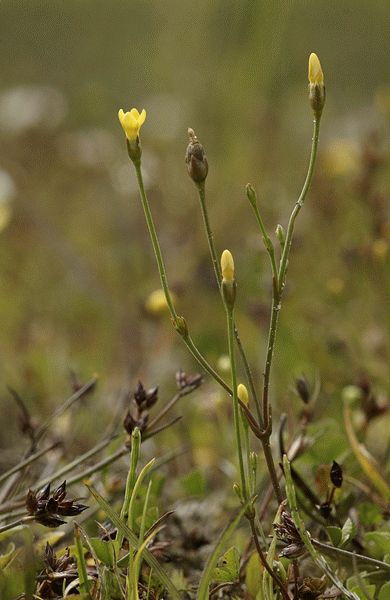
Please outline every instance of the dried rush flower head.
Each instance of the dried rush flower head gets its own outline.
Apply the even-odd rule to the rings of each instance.
[[[64,587],[72,581],[78,578],[78,572],[75,559],[70,553],[69,547],[58,559],[51,545],[47,541],[43,560],[44,564],[44,568],[38,576],[39,585],[37,591],[40,598],[61,598]]]
[[[279,553],[279,557],[296,558],[305,553],[305,547],[301,539],[298,531],[289,513],[284,510],[281,515],[280,523],[275,523],[273,524],[278,540],[286,546]]]
[[[62,517],[75,516],[86,510],[87,506],[78,503],[73,500],[66,500],[66,481],[56,488],[51,495],[50,483],[38,491],[29,490],[26,499],[26,507],[29,514],[38,522],[48,527],[56,527],[66,522]]]

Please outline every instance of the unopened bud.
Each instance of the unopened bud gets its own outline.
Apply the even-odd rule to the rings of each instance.
[[[238,483],[234,483],[233,485],[233,489],[240,501],[241,502],[243,502],[243,500],[241,488],[239,484]]]
[[[193,129],[189,128],[188,133],[190,141],[187,147],[185,159],[189,175],[195,183],[202,183],[206,179],[208,172],[208,161],[202,145],[198,140]]]
[[[282,225],[280,224],[278,224],[275,231],[276,236],[281,246],[283,247],[285,243],[285,231]]]
[[[256,192],[253,186],[249,183],[246,186],[246,191],[247,197],[252,206],[255,207],[257,204],[257,197]]]
[[[232,255],[229,250],[224,250],[221,257],[221,265],[222,279],[221,288],[222,294],[226,307],[231,311],[233,310],[235,301],[236,291],[236,286],[234,276],[235,275],[234,262]]]
[[[229,282],[233,282],[235,273],[234,262],[232,254],[229,250],[225,249],[221,256],[221,266],[222,276],[225,281]]]
[[[176,320],[174,321],[173,322],[175,328],[178,333],[184,338],[188,336],[188,326],[186,321],[184,317],[182,316],[178,316]]]
[[[317,119],[321,117],[322,112],[325,102],[326,93],[325,95],[324,77],[320,62],[317,55],[314,53],[310,53],[308,68],[309,90],[309,100],[315,116]]]
[[[241,402],[247,406],[249,405],[249,398],[247,389],[245,385],[240,383],[237,387],[237,393],[238,397],[241,401]]]

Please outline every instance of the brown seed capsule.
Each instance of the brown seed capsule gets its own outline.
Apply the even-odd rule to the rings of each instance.
[[[208,173],[208,164],[206,155],[203,147],[199,142],[192,128],[188,128],[188,133],[190,141],[186,151],[185,162],[186,162],[189,175],[195,183],[201,183],[205,181]]]
[[[335,461],[333,461],[333,462],[330,473],[330,478],[332,483],[336,488],[340,488],[342,486],[343,480],[343,475],[341,466]]]
[[[309,385],[306,379],[307,378],[302,377],[296,379],[295,384],[296,390],[298,394],[302,401],[307,405],[310,400],[310,392]]]

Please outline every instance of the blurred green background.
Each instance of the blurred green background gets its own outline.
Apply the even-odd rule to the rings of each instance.
[[[5,385],[16,387],[37,415],[43,415],[68,392],[68,369],[74,369],[84,380],[97,371],[102,376],[96,421],[113,411],[118,389],[138,379],[173,390],[175,371],[180,367],[192,372],[198,369],[171,328],[168,316],[152,317],[144,307],[149,294],[160,284],[117,114],[118,109],[145,108],[149,116],[142,130],[143,161],[148,191],[179,312],[186,316],[193,336],[212,363],[222,367],[227,350],[224,313],[214,282],[194,186],[187,176],[184,160],[188,126],[193,127],[206,150],[210,167],[206,190],[218,250],[228,247],[235,256],[238,285],[237,321],[259,383],[266,342],[271,283],[268,262],[243,188],[249,180],[257,188],[265,221],[272,235],[278,222],[285,224],[304,180],[310,147],[312,117],[307,97],[307,61],[311,50],[319,54],[325,75],[327,101],[323,117],[318,165],[311,193],[297,225],[275,359],[272,396],[278,408],[290,411],[299,404],[289,389],[295,377],[305,373],[310,380],[321,379],[322,391],[319,413],[339,404],[339,387],[367,377],[381,394],[386,394],[389,358],[389,275],[390,187],[388,161],[390,106],[390,6],[387,0],[302,1],[198,0],[76,0],[2,0],[0,7],[0,382],[0,401],[4,417],[10,424],[15,411]],[[210,409],[211,392],[188,402],[199,419],[201,400]],[[4,444],[13,433],[12,424],[4,436]]]

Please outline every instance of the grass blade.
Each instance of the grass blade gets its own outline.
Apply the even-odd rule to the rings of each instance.
[[[120,517],[111,507],[101,495],[92,487],[87,486],[90,492],[115,526],[117,527],[120,533],[128,539],[131,545],[138,549],[139,547],[139,542],[137,537],[133,531],[122,521]],[[149,566],[153,569],[155,576],[159,579],[161,584],[165,587],[169,594],[169,598],[176,600],[180,600],[181,597],[179,592],[173,584],[168,576],[162,568],[157,560],[146,547],[143,552],[143,556]]]

